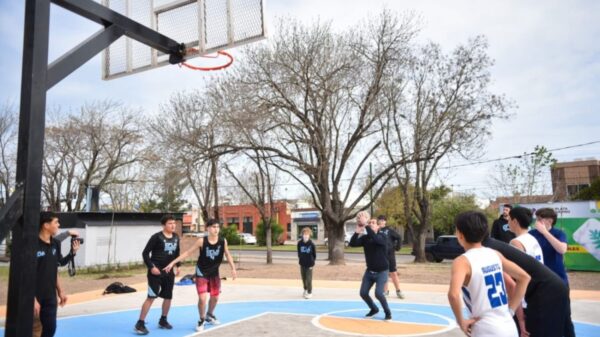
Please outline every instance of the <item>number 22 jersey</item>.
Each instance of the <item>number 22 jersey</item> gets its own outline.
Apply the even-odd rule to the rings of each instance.
[[[504,282],[502,265],[499,257],[495,250],[483,247],[470,249],[464,255],[469,262],[471,267],[471,277],[467,286],[462,287],[463,295],[463,299],[473,318],[477,317],[480,319],[472,326],[472,336],[517,337],[518,333],[514,322],[509,312],[508,305],[508,299]]]

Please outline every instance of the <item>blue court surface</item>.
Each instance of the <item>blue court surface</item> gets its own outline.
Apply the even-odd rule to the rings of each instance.
[[[358,331],[352,332],[352,324],[340,324],[346,327],[345,332],[319,323],[319,318],[326,318],[330,321],[349,320],[356,322],[370,322],[375,325],[382,321],[383,326],[390,327],[389,323],[383,323],[383,313],[379,313],[374,320],[363,320],[362,318],[366,311],[363,301],[317,300],[282,300],[274,301],[225,302],[219,304],[215,313],[222,324],[215,326],[207,326],[204,333],[239,322],[243,328],[244,322],[268,313],[314,316],[313,325],[328,331],[342,334],[362,334]],[[57,337],[80,336],[98,337],[115,336],[134,336],[133,327],[139,315],[139,309],[61,318],[58,322]],[[452,311],[448,306],[404,303],[390,303],[394,318],[392,323],[404,326],[404,333],[395,335],[405,336],[434,335],[443,336],[445,332],[455,327]],[[160,315],[160,308],[152,308],[146,320],[151,336],[174,337],[191,336],[197,334],[195,327],[198,316],[196,305],[172,307],[168,318],[174,328],[170,330],[158,329],[157,322]],[[575,322],[577,337],[600,337],[600,325]],[[436,331],[427,333],[419,332],[407,333],[406,326],[432,328]],[[278,331],[278,335],[285,335],[285,331]],[[372,335],[378,335],[377,331],[373,331]],[[0,329],[2,335],[5,329]]]

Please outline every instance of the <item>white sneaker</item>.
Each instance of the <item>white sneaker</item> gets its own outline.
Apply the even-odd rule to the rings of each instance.
[[[312,297],[312,293],[307,293],[305,297],[307,299],[313,298]]]
[[[198,323],[196,327],[196,331],[199,332],[205,331],[204,330],[204,321],[202,318],[200,322],[199,320]]]
[[[307,294],[308,294],[307,290],[304,290],[303,295],[304,298],[307,298]]]

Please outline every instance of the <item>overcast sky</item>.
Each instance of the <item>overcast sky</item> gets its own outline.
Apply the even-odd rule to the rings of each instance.
[[[518,105],[510,120],[497,122],[492,126],[492,137],[487,144],[483,160],[531,152],[535,145],[543,145],[550,149],[600,140],[600,1],[584,1],[458,1],[454,0],[426,1],[399,1],[267,0],[267,17],[270,28],[276,17],[284,15],[298,17],[307,22],[315,19],[330,20],[336,28],[342,29],[354,24],[368,14],[377,14],[384,6],[399,12],[412,10],[421,15],[423,27],[418,40],[438,42],[447,51],[471,37],[482,34],[488,38],[490,56],[496,61],[492,71],[493,84],[491,89],[496,93],[504,93]],[[97,56],[48,92],[48,104],[75,108],[86,101],[111,98],[153,113],[174,91],[199,87],[208,76],[218,76],[218,73],[206,74],[170,66],[111,81],[101,81],[100,57]],[[24,1],[0,1],[0,100],[18,103],[19,99],[23,28]],[[53,6],[52,11],[50,39],[50,59],[54,59],[97,30],[99,26]],[[443,180],[459,191],[471,190],[481,195],[488,189],[487,177],[493,165],[475,165],[444,173]],[[600,158],[600,143],[553,153],[561,161],[592,157]],[[451,165],[465,162],[457,159]]]

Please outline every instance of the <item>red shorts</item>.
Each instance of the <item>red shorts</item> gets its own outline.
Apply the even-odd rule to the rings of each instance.
[[[221,289],[221,281],[219,276],[207,277],[209,278],[197,276],[196,279],[196,286],[198,294],[201,294],[209,292],[211,296],[219,296]]]

